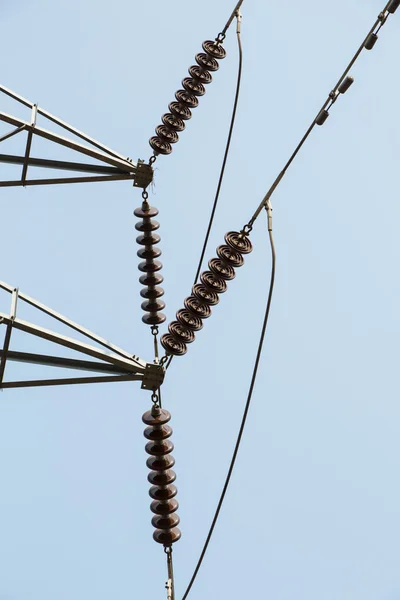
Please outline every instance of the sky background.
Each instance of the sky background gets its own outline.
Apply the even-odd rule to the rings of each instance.
[[[314,131],[273,198],[278,271],[269,327],[247,427],[227,498],[208,553],[189,598],[268,598],[280,600],[400,600],[400,461],[399,350],[400,316],[399,167],[400,134],[398,57],[400,50],[400,10],[386,23],[372,52],[365,51],[351,72],[356,82],[335,105],[326,124]],[[0,393],[0,600],[157,600],[165,597],[166,564],[162,548],[153,541],[141,415],[150,405],[150,395],[137,382],[11,391]],[[213,39],[225,24],[235,1],[187,3],[86,0],[53,0],[1,2],[1,83],[132,159],[150,157],[149,139],[205,39]],[[243,81],[235,133],[207,258],[212,258],[226,231],[239,229],[247,222],[383,7],[384,0],[245,2],[243,6]],[[0,278],[143,359],[152,360],[152,338],[142,319],[134,210],[141,202],[140,194],[128,181],[100,184],[1,189]],[[254,248],[185,357],[173,360],[163,391],[163,404],[172,414],[182,539],[174,548],[177,600],[181,598],[198,558],[219,497],[238,430],[249,383],[268,290],[271,259],[263,214],[251,234]],[[237,50],[233,27],[226,38],[227,56],[170,157],[159,157],[150,201],[159,211],[166,311],[169,322],[190,292],[220,170],[236,82]],[[35,141],[31,155],[76,160],[80,157]],[[15,334],[11,349],[51,352],[50,345]],[[9,366],[7,379],[51,376],[45,369]],[[43,316],[21,306],[20,317],[65,332]],[[29,110],[1,97],[0,110],[28,119]],[[0,152],[23,153],[23,138],[4,143]],[[1,165],[1,179],[18,176],[18,169]],[[10,295],[0,292],[0,311],[9,312]]]

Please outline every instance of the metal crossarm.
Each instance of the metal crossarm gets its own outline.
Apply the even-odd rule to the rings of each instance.
[[[135,381],[140,380],[140,377],[132,375],[126,375],[122,376],[106,376],[79,378],[50,379],[44,380],[34,380],[22,381],[4,382],[1,384],[0,389],[35,387],[42,387],[79,384],[120,382]]]
[[[0,350],[0,389],[24,387],[30,387],[126,381],[141,381],[143,389],[156,389],[162,384],[165,372],[163,367],[157,364],[148,363],[137,356],[123,350],[107,341],[19,291],[20,290],[0,281],[0,288],[12,294],[10,314],[0,313],[0,325],[5,325],[6,330],[2,350]],[[33,380],[3,381],[7,361],[67,369],[74,371],[79,370],[103,374],[97,376]],[[10,349],[11,336],[13,329],[18,330],[72,350],[96,360],[76,359],[36,353],[19,352]],[[23,301],[102,346],[106,348],[108,352],[96,347],[17,318],[17,300]]]
[[[18,290],[18,298],[22,301],[30,305],[79,333],[111,351],[130,360],[133,360],[139,367],[146,368],[146,362],[113,344],[64,316],[22,292]],[[14,287],[0,280],[0,288],[12,294],[15,289]]]
[[[151,166],[139,160],[135,162],[110,149],[56,117],[50,113],[8,89],[0,85],[0,91],[31,109],[31,118],[29,122],[0,111],[0,120],[14,127],[11,131],[0,137],[0,143],[23,132],[27,131],[27,137],[24,157],[5,154],[0,154],[0,162],[7,164],[15,164],[22,165],[21,178],[16,180],[6,180],[0,181],[0,187],[92,182],[132,179],[134,186],[145,188],[150,184],[153,178],[153,170]],[[101,162],[103,164],[95,165],[85,163],[51,160],[31,157],[31,146],[35,135],[85,155]],[[29,167],[37,167],[88,173],[94,174],[92,176],[34,179],[28,179],[27,176]],[[37,118],[39,114],[89,144],[88,146],[45,129],[37,125]]]

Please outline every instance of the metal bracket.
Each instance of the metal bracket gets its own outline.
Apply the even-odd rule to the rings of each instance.
[[[136,187],[140,187],[144,189],[148,187],[148,185],[152,182],[153,178],[153,170],[151,165],[147,164],[139,158],[136,166],[136,170],[135,179],[133,185]]]
[[[141,388],[143,389],[155,391],[161,386],[164,380],[165,374],[164,368],[160,365],[152,364],[147,362],[145,371],[143,377]]]
[[[0,325],[5,325],[6,332],[2,349],[0,347],[0,390],[7,388],[30,387],[128,381],[141,381],[146,377],[148,389],[159,388],[164,378],[164,371],[162,367],[150,364],[135,355],[121,349],[26,295],[10,285],[0,281],[0,288],[8,292],[12,295],[10,315],[0,313]],[[61,368],[73,371],[80,370],[103,374],[89,377],[75,377],[40,380],[3,381],[7,361],[15,361],[19,363],[27,363]],[[11,334],[14,329],[22,331],[30,335],[78,352],[81,357],[77,359],[33,353],[19,352],[10,350],[10,344]],[[80,341],[22,320],[16,317],[18,301],[25,302],[84,336],[104,347],[107,351]],[[82,355],[96,360],[84,360]]]

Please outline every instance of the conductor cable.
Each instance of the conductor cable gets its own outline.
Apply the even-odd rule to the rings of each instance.
[[[252,226],[264,207],[268,204],[269,200],[285,174],[316,125],[322,126],[329,116],[329,110],[339,97],[347,91],[354,81],[348,74],[350,70],[359,57],[363,49],[371,50],[375,44],[378,38],[377,34],[385,23],[390,14],[394,14],[400,4],[400,0],[389,0],[386,4],[384,9],[380,12],[373,26],[349,63],[317,115],[309,127],[287,162],[260,204],[250,220],[248,225]]]
[[[186,600],[195,580],[203,561],[218,519],[229,485],[241,442],[251,402],[264,342],[267,327],[271,304],[274,287],[276,264],[276,254],[272,228],[272,210],[271,203],[268,201],[265,207],[267,212],[268,220],[268,231],[272,258],[271,273],[267,303],[260,335],[257,352],[246,402],[234,450],[227,475],[219,501],[204,545],[193,574],[186,590],[181,600]]]

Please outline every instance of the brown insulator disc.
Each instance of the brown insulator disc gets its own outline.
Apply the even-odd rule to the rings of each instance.
[[[185,90],[178,90],[175,95],[176,98],[179,103],[182,103],[192,109],[197,107],[199,103],[198,99],[195,95],[190,93]]]
[[[235,278],[235,271],[232,266],[231,266],[224,261],[218,258],[214,258],[209,261],[208,265],[211,271],[216,274],[216,276],[223,278],[225,280],[231,280]]]
[[[183,88],[191,94],[193,94],[197,96],[202,96],[205,94],[206,90],[205,88],[200,82],[196,81],[192,78],[187,77],[182,80],[182,84]]]
[[[153,485],[161,486],[168,485],[172,483],[176,480],[176,473],[171,469],[162,472],[152,471],[149,473],[147,478],[149,482]],[[155,527],[160,527],[156,525]]]
[[[189,296],[184,300],[184,304],[187,310],[193,313],[197,316],[203,319],[210,317],[211,313],[211,309],[209,305],[201,301],[197,298],[193,296]]]
[[[233,267],[237,268],[242,266],[244,264],[244,260],[242,254],[233,249],[227,245],[219,245],[216,250],[218,257],[222,260],[229,264]]]
[[[178,102],[171,102],[169,105],[169,109],[171,113],[184,120],[188,120],[191,118],[192,114],[190,110],[185,104]]]
[[[163,310],[166,306],[164,301],[157,299],[153,299],[155,300],[147,300],[143,302],[142,301],[141,307],[143,311],[148,312],[157,312]]]
[[[175,130],[172,129],[164,125],[158,125],[155,130],[158,136],[162,139],[166,141],[171,144],[178,142],[179,138],[179,137]]]
[[[217,71],[219,69],[219,65],[216,59],[211,56],[207,54],[203,53],[200,53],[196,55],[195,59],[198,64],[202,69],[207,70],[213,72]]]
[[[204,286],[209,290],[215,293],[219,294],[224,293],[227,289],[227,285],[224,279],[216,276],[213,272],[209,271],[204,271],[206,272],[201,273],[200,279]]]
[[[174,447],[173,443],[169,440],[165,440],[163,441],[151,441],[147,443],[145,447],[145,451],[149,454],[153,456],[162,456],[170,453],[173,451]]]
[[[182,325],[186,326],[192,330],[196,332],[201,330],[203,326],[201,318],[200,318],[187,309],[180,309],[176,314],[177,319]]]
[[[148,426],[144,431],[144,437],[152,441],[160,441],[168,438],[172,435],[173,429],[168,425],[163,425],[155,428],[154,426]]]
[[[212,76],[210,72],[208,71],[203,70],[202,68],[197,65],[194,65],[189,68],[189,73],[192,78],[197,82],[201,83],[203,85],[208,84],[212,82]]]
[[[213,41],[208,40],[203,42],[202,47],[205,52],[211,56],[218,60],[223,60],[226,56],[226,52],[222,45],[214,41]]]
[[[160,261],[154,260],[156,261],[149,262],[143,261],[139,263],[138,269],[143,272],[148,273],[153,273],[162,269],[162,264]]]
[[[161,312],[156,314],[152,313],[145,313],[142,317],[142,322],[146,324],[147,325],[158,325],[164,323],[166,320],[166,316],[162,313]]]
[[[137,222],[135,225],[135,229],[138,231],[143,232],[150,232],[159,229],[160,225],[160,223],[155,220],[147,219],[145,219],[145,220]]]
[[[162,253],[161,249],[157,247],[152,246],[147,248],[142,248],[137,251],[137,256],[142,259],[154,259],[159,257]]]
[[[211,306],[214,306],[219,303],[219,299],[218,295],[213,291],[209,290],[205,285],[201,284],[195,284],[192,289],[193,295],[201,301]]]
[[[152,218],[156,217],[159,213],[158,209],[154,207],[150,207],[149,210],[143,210],[143,206],[138,208],[134,210],[134,215],[139,218]]]
[[[172,484],[164,487],[152,486],[149,491],[149,494],[153,499],[162,501],[163,500],[168,500],[176,496],[177,492],[177,489],[175,485]]]
[[[186,344],[194,342],[195,335],[191,329],[184,325],[183,325],[177,321],[173,321],[169,324],[168,329],[171,335],[178,338],[178,339]]]
[[[180,517],[175,513],[166,516],[154,515],[151,522],[154,527],[158,529],[171,529],[177,526],[180,522]]]
[[[241,233],[232,231],[225,234],[225,240],[228,245],[234,250],[239,252],[242,254],[247,254],[252,252],[253,248],[251,242],[247,236]]]
[[[153,456],[148,458],[146,462],[147,467],[152,470],[157,471],[164,471],[169,469],[173,467],[175,463],[175,458],[171,455],[164,455],[166,456],[157,457]]]
[[[170,413],[164,409],[158,409],[155,415],[155,411],[152,409],[145,412],[142,417],[142,421],[147,425],[152,426],[160,426],[164,425],[170,421],[171,417]]]
[[[152,300],[163,296],[164,292],[163,288],[156,286],[158,287],[148,288],[143,288],[140,293],[141,297]]]
[[[185,128],[185,124],[183,120],[175,115],[171,113],[165,113],[162,117],[162,121],[164,125],[178,132],[182,132]]]
[[[143,285],[145,285],[151,287],[155,286],[163,282],[164,279],[163,276],[158,273],[154,273],[152,274],[148,274],[144,275],[139,278],[139,282]]]
[[[166,141],[157,136],[154,136],[150,138],[149,143],[153,150],[154,150],[155,154],[159,154],[168,155],[172,153],[172,147],[169,142]]]
[[[164,545],[166,547],[170,546],[181,538],[181,532],[178,527],[169,530],[165,530],[157,529],[153,532],[153,539],[157,542]]]
[[[145,234],[140,235],[136,238],[136,242],[140,245],[146,246],[150,246],[156,244],[160,242],[161,238],[158,234],[154,233],[150,233],[148,232]]]
[[[153,513],[160,515],[167,515],[176,512],[179,506],[178,501],[174,498],[166,501],[161,501],[155,500],[151,503],[150,508]]]
[[[181,532],[178,527],[169,530],[165,530],[157,529],[153,532],[153,539],[157,542],[164,545],[166,547],[170,546],[181,538]]]
[[[163,334],[160,339],[161,343],[167,354],[172,355],[178,356],[182,356],[187,353],[187,348],[185,343],[178,340],[170,334]]]

